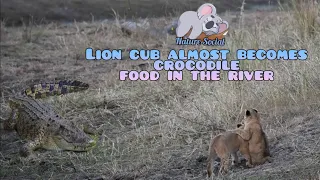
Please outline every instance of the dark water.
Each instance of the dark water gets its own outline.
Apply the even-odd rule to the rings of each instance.
[[[230,11],[239,11],[243,0],[224,0],[220,1],[194,0],[160,0],[156,1],[150,0],[93,0],[89,1],[81,0],[71,0],[67,1],[61,0],[27,0],[29,1],[21,0],[1,0],[1,19],[5,21],[7,25],[18,25],[23,23],[28,23],[31,16],[34,22],[50,22],[55,21],[64,22],[87,21],[107,19],[111,19],[115,17],[114,10],[119,18],[133,18],[140,17],[144,18],[149,17],[178,16],[183,12],[189,10],[195,10],[204,3],[210,2],[215,5],[219,14],[220,14],[227,10]],[[276,4],[275,0],[274,1],[262,0],[253,0],[249,1],[247,0],[245,7],[247,9],[257,9],[274,7]]]

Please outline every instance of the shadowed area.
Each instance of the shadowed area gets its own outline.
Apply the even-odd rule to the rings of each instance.
[[[39,0],[31,0],[27,1],[21,0],[1,0],[1,19],[5,20],[8,25],[16,24],[17,26],[23,22],[28,23],[28,19],[32,16],[34,21],[39,22],[61,21],[68,22],[73,22],[74,20],[83,21],[100,20],[115,17],[114,11],[121,17],[131,18],[138,17],[153,17],[176,16],[181,13],[188,10],[194,10],[202,4],[209,2],[204,0],[179,0],[175,1],[163,0],[156,1],[144,0],[119,0],[115,1],[111,0],[95,0],[91,1],[75,0],[64,1],[64,0],[47,1]],[[219,14],[227,10],[238,10],[242,2],[241,0],[218,1],[209,1],[217,7]],[[252,0],[250,1],[246,1],[247,4],[276,4],[275,0],[271,1],[265,0]]]

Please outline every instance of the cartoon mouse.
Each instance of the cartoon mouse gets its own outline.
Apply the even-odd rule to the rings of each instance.
[[[199,39],[200,35],[204,33],[204,36],[209,36],[217,34],[224,32],[228,29],[228,22],[223,20],[216,14],[216,10],[215,6],[209,3],[205,3],[198,8],[197,12],[193,11],[187,11],[183,13],[180,17],[178,22],[178,26],[176,30],[177,37],[185,37],[191,39]]]

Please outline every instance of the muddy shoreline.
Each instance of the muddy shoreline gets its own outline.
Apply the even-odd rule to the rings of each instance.
[[[7,26],[18,26],[24,23],[26,24],[32,21],[37,24],[42,23],[58,22],[93,21],[113,18],[116,16],[120,18],[146,18],[169,17],[174,17],[187,10],[194,10],[202,4],[208,2],[203,0],[196,1],[192,0],[181,0],[169,2],[164,0],[160,1],[136,0],[137,1],[124,0],[120,0],[116,2],[107,0],[108,1],[97,0],[93,2],[89,1],[84,1],[72,0],[67,2],[59,0],[53,2],[49,1],[32,0],[28,1],[16,0],[10,1],[1,1],[1,19],[5,24]],[[240,8],[243,0],[231,0],[229,1],[218,1],[213,3],[217,8],[218,13],[222,13],[228,11],[239,11],[239,6]],[[274,6],[278,4],[274,1],[258,0],[252,0],[250,1],[246,1],[245,9],[251,9],[251,5],[268,6]]]

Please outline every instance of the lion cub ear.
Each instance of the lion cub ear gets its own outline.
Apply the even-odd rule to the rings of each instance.
[[[239,128],[243,125],[239,123],[238,125],[237,123],[237,128]]]
[[[250,110],[246,110],[246,116],[250,116],[251,114]]]
[[[255,109],[252,110],[256,112],[254,113],[258,113],[259,112]]]

